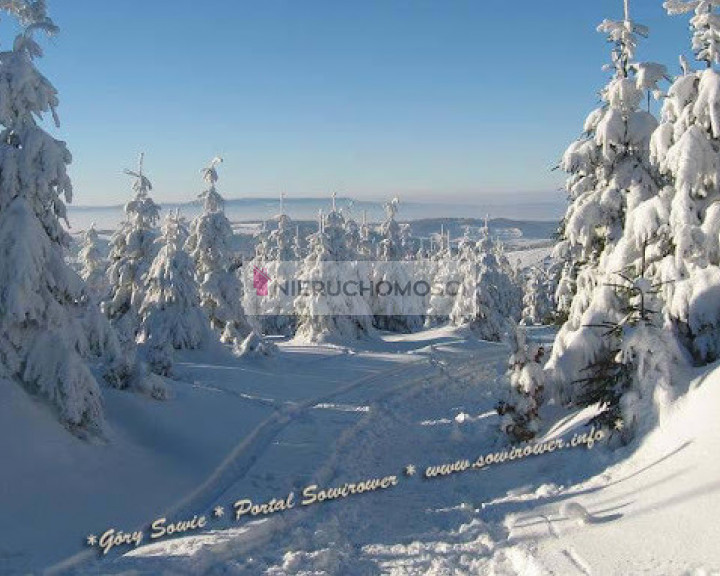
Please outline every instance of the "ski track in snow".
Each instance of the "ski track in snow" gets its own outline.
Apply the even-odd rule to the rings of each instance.
[[[539,516],[546,522],[549,533],[561,544],[560,553],[571,563],[573,568],[581,574],[585,576],[592,576],[592,572],[589,565],[573,547],[564,545],[561,531],[556,527],[552,519],[545,515]],[[568,570],[568,574],[573,570]]]
[[[328,549],[302,552],[305,537],[288,536],[299,529],[301,533],[316,531],[322,533],[325,525],[331,524],[332,538],[344,540],[348,535],[341,535],[341,526],[354,526],[352,512],[346,514],[347,503],[337,503],[328,517],[318,519],[316,510],[308,509],[294,510],[288,514],[246,524],[247,530],[221,531],[214,538],[203,535],[186,537],[184,545],[175,540],[142,548],[132,554],[133,560],[127,557],[117,560],[117,570],[139,569],[166,566],[170,555],[174,553],[173,571],[180,573],[206,573],[223,572],[228,564],[262,550],[271,542],[273,550],[300,549],[290,558],[290,565],[279,556],[275,559],[283,565],[272,566],[271,560],[265,568],[269,574],[303,573],[305,563],[311,572],[345,574],[349,568],[345,562],[336,563],[335,552]],[[415,363],[415,368],[422,368],[414,378],[406,365],[364,378],[328,395],[335,398],[360,391],[364,394],[364,402],[372,407],[365,418],[346,428],[329,456],[313,476],[313,482],[323,486],[339,484],[337,469],[342,468],[350,447],[365,434],[370,433],[385,421],[395,421],[397,410],[392,406],[422,399],[423,391],[450,388],[459,383],[465,386],[469,380],[497,380],[497,363],[505,361],[505,347],[489,345],[482,353],[480,368],[476,350],[457,355],[442,354],[435,350],[421,363]],[[359,561],[359,573],[372,573],[390,568],[397,560],[375,558],[370,547]],[[534,562],[527,553],[515,548],[507,554],[507,562],[521,567],[512,574],[523,574],[523,569]],[[477,546],[486,551],[496,547],[483,525],[477,532]],[[247,566],[235,566],[239,574],[254,574],[259,568],[251,563]],[[283,429],[301,422],[300,413],[296,413]],[[392,376],[403,373],[403,378],[394,386],[387,385]],[[367,394],[374,383],[379,386],[379,393],[368,399]],[[364,450],[368,453],[384,447],[371,442]],[[468,553],[475,544],[459,544],[463,554]],[[344,547],[350,549],[356,546],[346,541]],[[303,410],[310,407],[311,402],[305,402]],[[358,462],[358,473],[365,467]],[[396,469],[386,473],[399,473]],[[439,543],[433,546],[444,547]]]
[[[164,515],[171,520],[206,514],[216,505],[225,506],[227,518],[212,521],[210,530],[150,544],[101,558],[91,550],[55,567],[57,573],[94,574],[236,574],[365,576],[371,574],[491,574],[498,576],[562,574],[590,576],[596,571],[564,535],[560,524],[573,518],[571,506],[532,513],[537,501],[559,501],[573,494],[551,483],[538,486],[538,474],[546,483],[552,476],[552,458],[475,471],[448,479],[421,479],[423,467],[475,456],[474,450],[493,451],[498,445],[497,418],[492,408],[503,387],[502,372],[508,350],[500,345],[455,340],[416,348],[399,356],[373,351],[355,353],[361,374],[338,388],[295,402],[246,394],[211,381],[201,383],[244,398],[249,402],[263,402],[275,410],[235,447],[212,475]],[[239,498],[251,498],[255,504],[299,490],[312,483],[324,488],[390,474],[399,475],[402,484],[390,491],[292,510],[264,518],[235,522],[231,504]],[[537,538],[558,542],[548,550],[521,530],[537,523]],[[418,478],[403,478],[402,471],[409,462],[418,465]],[[399,362],[365,374],[377,358]],[[328,361],[327,355],[296,363],[307,368]],[[588,514],[585,523],[592,524],[595,517]],[[518,510],[530,513],[518,518]],[[516,524],[519,518],[530,524]]]
[[[200,386],[276,407],[276,411],[262,422],[245,438],[236,447],[204,483],[163,515],[168,518],[179,518],[190,517],[204,510],[209,510],[235,485],[243,480],[251,469],[282,431],[311,411],[323,407],[345,407],[349,405],[330,402],[353,391],[378,385],[383,392],[382,396],[387,394],[388,382],[392,382],[394,377],[403,374],[407,375],[412,367],[421,367],[424,373],[428,365],[426,357],[418,356],[411,361],[363,376],[335,390],[298,403],[256,397],[217,385],[210,386],[194,383],[193,386]],[[108,570],[113,556],[113,552],[98,560],[96,551],[88,550],[50,568],[48,574],[61,573],[72,570],[77,573],[93,573],[97,570]],[[311,360],[311,365],[343,354],[341,348],[339,353]],[[395,391],[408,385],[407,381],[401,379],[401,385],[390,388]],[[337,347],[322,347],[335,352]],[[249,531],[241,529],[240,534],[244,535]]]

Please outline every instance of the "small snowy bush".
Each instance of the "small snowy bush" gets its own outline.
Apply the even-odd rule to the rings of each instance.
[[[539,408],[544,400],[545,378],[543,367],[544,348],[537,344],[528,342],[525,330],[521,327],[513,327],[509,334],[509,342],[511,353],[508,364],[508,378],[510,388],[508,398],[499,402],[496,410],[501,417],[501,430],[510,437],[513,442],[524,442],[530,440],[536,436],[539,430]]]

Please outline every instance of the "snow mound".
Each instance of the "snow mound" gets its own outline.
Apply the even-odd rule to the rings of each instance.
[[[720,452],[720,422],[715,415],[720,404],[720,362],[686,378],[690,381],[689,391],[673,405],[657,427],[636,446],[627,447],[628,457],[596,477],[538,501],[538,505],[523,518],[524,526],[513,525],[511,541],[538,541],[537,558],[547,570],[560,573],[568,568],[568,558],[575,566],[582,565],[594,574],[715,574],[720,566],[720,553],[717,546],[720,534],[717,518],[720,507],[720,461],[714,456]]]
[[[561,516],[569,519],[576,520],[580,524],[585,524],[592,521],[592,516],[585,507],[573,501],[561,504],[560,511]]]
[[[234,354],[239,357],[265,357],[275,355],[277,352],[277,346],[271,342],[263,339],[257,332],[253,331],[243,342],[236,347]]]

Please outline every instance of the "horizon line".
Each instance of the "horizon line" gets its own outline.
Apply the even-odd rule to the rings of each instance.
[[[401,205],[417,205],[430,206],[437,205],[472,206],[481,207],[487,204],[487,200],[499,200],[493,196],[506,195],[505,191],[490,193],[486,201],[470,199],[466,200],[456,200],[450,199],[443,201],[437,201],[421,199],[404,201],[401,195],[394,195],[400,198]],[[132,195],[126,202],[107,204],[80,204],[66,203],[67,209],[106,209],[121,208],[132,199]],[[276,196],[245,196],[225,198],[224,202],[257,201],[268,201],[280,203],[280,195]],[[203,204],[200,198],[191,200],[171,200],[155,201],[159,206],[187,206]],[[358,203],[383,204],[388,201],[388,198],[378,199],[371,198],[361,199],[350,196],[338,196],[336,200],[351,201]],[[284,203],[313,200],[326,200],[331,203],[331,196],[285,196]],[[539,200],[531,204],[550,205],[560,202],[566,203],[566,199],[561,197],[556,199]],[[518,194],[536,194],[539,192],[518,192]]]

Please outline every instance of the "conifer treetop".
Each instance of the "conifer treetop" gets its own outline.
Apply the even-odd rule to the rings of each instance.
[[[628,111],[637,108],[642,91],[646,90],[655,93],[657,98],[659,93],[657,86],[660,81],[668,78],[666,66],[651,62],[639,62],[635,61],[638,42],[638,37],[647,38],[650,30],[645,26],[634,22],[630,16],[629,0],[624,0],[624,20],[605,20],[596,28],[599,32],[607,35],[608,42],[614,44],[612,55],[612,64],[604,67],[615,71],[613,81],[604,91],[604,99],[615,105],[619,104]],[[631,87],[630,80],[634,81],[635,87]]]
[[[214,157],[211,161],[208,166],[202,169],[201,173],[204,180],[209,187],[198,196],[204,200],[204,211],[209,212],[224,211],[224,200],[217,190],[216,185],[219,179],[217,167],[224,160],[220,157]]]
[[[141,153],[139,157],[138,170],[134,171],[126,169],[124,172],[133,178],[133,190],[135,193],[135,197],[125,205],[125,212],[132,223],[142,228],[149,228],[155,225],[159,218],[159,213],[160,207],[149,197],[148,192],[152,190],[152,185],[150,181],[144,173],[144,153]]]
[[[393,220],[397,214],[399,207],[400,203],[400,199],[398,197],[394,197],[393,199],[385,204],[384,207],[388,220]]]
[[[201,172],[203,176],[203,179],[208,185],[213,186],[217,183],[218,179],[217,166],[223,162],[223,159],[220,157],[214,157],[211,161],[208,166],[202,169]]]
[[[149,179],[144,174],[144,153],[140,153],[139,158],[137,171],[134,171],[127,169],[123,172],[133,178],[133,190],[139,195],[145,196],[148,192],[152,190],[152,185]]]
[[[635,23],[629,19],[629,14],[626,12],[626,19],[619,21],[605,19],[597,28],[598,32],[606,34],[609,42],[615,44],[612,54],[613,63],[618,77],[626,78],[629,74],[630,64],[635,58],[638,42],[638,36],[647,37],[649,32],[645,26]]]
[[[679,15],[694,12],[694,16],[690,19],[690,25],[693,30],[692,47],[697,59],[706,62],[708,67],[720,63],[720,14],[716,13],[720,5],[720,0],[666,0],[663,5],[669,15]]]

